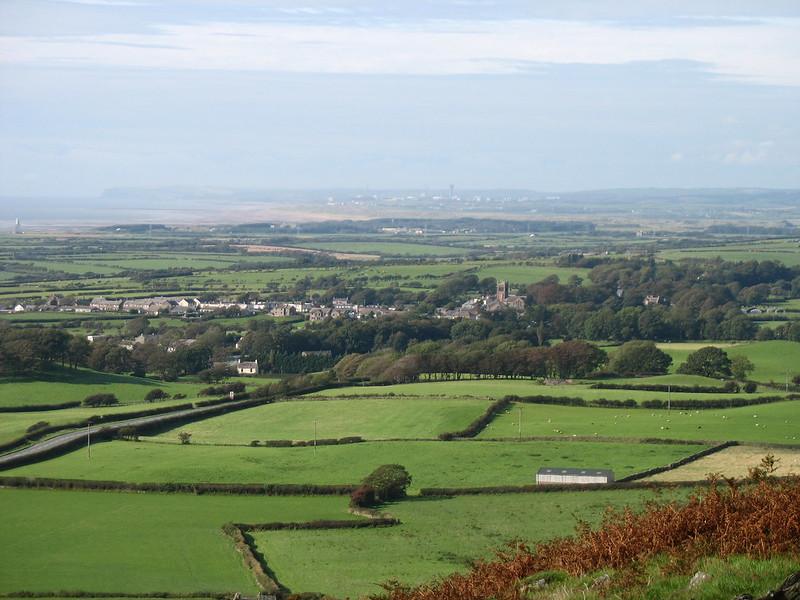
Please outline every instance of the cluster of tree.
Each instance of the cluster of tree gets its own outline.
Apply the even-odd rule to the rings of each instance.
[[[457,380],[467,377],[516,378],[541,378],[545,377],[562,378],[585,377],[594,372],[606,362],[607,357],[604,351],[589,343],[581,341],[568,341],[549,347],[537,347],[523,341],[511,341],[503,335],[483,341],[470,343],[453,342],[449,343],[425,342],[413,345],[404,353],[386,350],[368,354],[355,354],[346,356],[333,368],[340,380],[359,378],[379,382],[408,382],[418,380],[421,375],[427,375],[430,379]]]
[[[350,502],[353,507],[371,507],[380,503],[405,497],[407,489],[411,485],[412,477],[402,465],[396,464],[381,465],[362,481],[361,485],[352,492]]]
[[[89,343],[82,336],[74,336],[61,330],[52,328],[16,328],[0,323],[0,374],[19,374],[29,372],[55,364],[65,366],[76,367],[85,363],[90,351]]]

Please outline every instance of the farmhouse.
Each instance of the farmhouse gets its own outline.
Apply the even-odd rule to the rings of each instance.
[[[541,467],[536,475],[536,485],[568,485],[591,484],[608,484],[614,482],[614,474],[612,470],[594,469],[568,468],[557,468]]]
[[[246,376],[258,374],[258,360],[250,362],[248,361],[242,361],[238,362],[236,366],[237,374]]]

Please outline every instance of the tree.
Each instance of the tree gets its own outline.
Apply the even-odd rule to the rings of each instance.
[[[192,434],[187,432],[179,432],[178,435],[179,440],[182,445],[186,445],[190,444]]]
[[[747,379],[748,375],[755,369],[755,365],[746,356],[740,355],[732,357],[730,368],[732,374],[734,378],[741,381]]]
[[[406,491],[412,480],[412,477],[404,467],[398,464],[387,464],[379,467],[375,470],[363,480],[362,485],[373,489],[375,498],[378,502],[401,498],[406,495]]]
[[[660,349],[651,341],[631,341],[624,344],[613,354],[610,364],[611,370],[621,375],[665,374],[672,362],[672,358]]]
[[[685,374],[692,374],[715,378],[728,377],[731,375],[731,361],[725,351],[719,348],[712,346],[706,346],[690,354],[685,361],[678,369],[678,373]]]

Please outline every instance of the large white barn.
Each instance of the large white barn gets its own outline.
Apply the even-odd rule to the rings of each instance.
[[[536,481],[537,485],[548,485],[593,484],[608,484],[614,482],[614,474],[612,470],[596,469],[568,468],[552,468],[544,467],[539,469],[536,475]]]

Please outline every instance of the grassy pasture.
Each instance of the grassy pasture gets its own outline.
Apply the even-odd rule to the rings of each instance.
[[[563,397],[580,397],[586,400],[598,399],[602,398],[620,400],[634,399],[638,402],[654,399],[668,400],[669,392],[654,392],[635,390],[613,390],[591,389],[590,384],[582,383],[578,384],[546,385],[530,380],[463,380],[443,382],[425,382],[385,386],[363,386],[332,389],[318,392],[313,396],[324,397],[359,396],[386,397],[391,395],[410,396],[446,397],[465,396],[500,398],[507,395],[531,396],[536,395],[545,395]],[[723,393],[705,394],[683,393],[672,392],[672,399],[742,398],[743,394],[727,394]],[[766,395],[775,395],[779,393],[771,389],[767,392],[761,391],[746,397],[755,397]],[[684,380],[681,375],[673,379],[675,383],[683,381],[690,386],[694,380]]]
[[[788,266],[795,266],[800,265],[800,245],[796,240],[769,240],[704,247],[662,251],[659,256],[665,259],[678,260],[691,258],[698,259],[721,258],[725,260],[738,262],[749,261],[762,261],[769,260],[782,262]]]
[[[255,448],[232,446],[180,445],[139,442],[110,442],[93,445],[91,461],[85,452],[78,451],[46,461],[4,471],[5,475],[147,482],[212,482],[356,484],[379,465],[394,463],[403,464],[414,477],[412,488],[449,486],[458,487],[532,484],[537,469],[542,466],[587,466],[612,469],[620,476],[665,464],[700,450],[699,445],[669,445],[566,441],[562,442],[462,442],[404,441],[400,442],[374,442],[337,446],[308,447],[296,448]],[[193,427],[189,423],[183,430],[191,432]]]
[[[478,437],[483,438],[515,437],[518,432],[519,409],[522,410],[522,436],[600,436],[639,438],[665,438],[691,440],[733,440],[760,443],[797,443],[800,438],[800,401],[788,401],[773,404],[729,409],[693,411],[636,409],[630,410],[522,404],[516,405],[506,413],[500,415]]]
[[[235,412],[191,424],[193,440],[198,443],[223,443],[246,444],[253,440],[278,439],[309,440],[314,438],[315,424],[318,439],[359,435],[366,439],[397,438],[433,438],[443,432],[463,429],[487,408],[489,401],[478,399],[383,399],[365,398],[353,400],[302,401],[282,402]],[[157,437],[162,440],[177,441],[174,432],[166,432]]]
[[[46,411],[24,412],[0,413],[0,442],[5,442],[23,436],[28,427],[43,420],[52,425],[62,425],[79,421],[98,415],[129,413],[137,410],[181,404],[192,402],[191,398],[179,400],[167,400],[151,404],[140,404],[139,406],[123,405],[105,408],[75,408]]]
[[[100,393],[114,393],[122,404],[130,404],[141,403],[149,389],[158,388],[170,394],[183,393],[189,398],[195,397],[198,391],[208,386],[202,383],[174,382],[164,382],[159,380],[98,372],[82,368],[76,370],[56,368],[51,370],[35,373],[30,376],[0,377],[0,406],[56,404],[82,400],[90,395]]]
[[[347,519],[346,498],[306,497],[275,498],[236,496],[207,496],[0,489],[0,511],[3,515],[3,525],[0,529],[0,588],[1,592],[76,590],[135,593],[162,591],[177,592],[222,591],[254,593],[256,585],[230,541],[220,530],[225,522],[303,521],[319,518]]]
[[[401,526],[371,530],[327,531],[273,531],[253,534],[259,548],[280,582],[294,591],[324,591],[340,596],[354,597],[382,591],[377,585],[392,578],[411,584],[421,583],[456,571],[465,571],[472,560],[492,557],[492,551],[517,538],[530,542],[573,533],[577,515],[593,524],[599,521],[606,506],[638,506],[653,495],[648,491],[630,490],[626,491],[599,491],[574,493],[522,494],[487,496],[464,496],[447,499],[410,499],[387,506],[387,511],[402,521]]]
[[[705,342],[671,343],[658,344],[659,347],[673,357],[672,371],[676,370],[686,359],[690,353],[706,346],[716,346],[724,349],[731,358],[738,355],[746,356],[754,363],[755,369],[749,377],[755,381],[784,383],[788,371],[790,379],[794,374],[800,373],[800,343],[781,340],[736,343],[730,342]]]
[[[459,256],[468,253],[467,249],[456,247],[408,242],[382,241],[345,241],[323,242],[312,242],[298,241],[298,245],[307,248],[337,252],[352,253],[379,254],[383,256]]]

